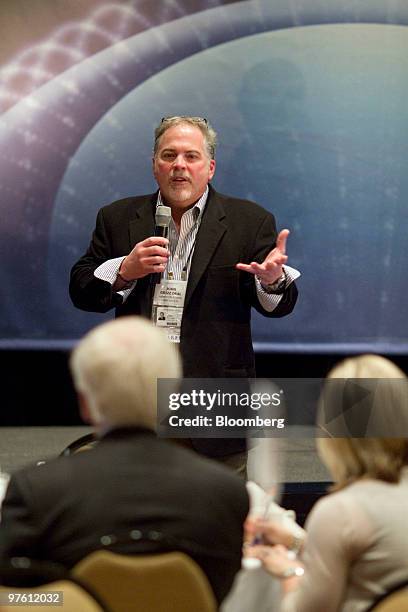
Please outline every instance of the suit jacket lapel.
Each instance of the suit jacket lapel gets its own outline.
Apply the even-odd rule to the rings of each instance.
[[[227,228],[224,222],[225,212],[217,193],[210,186],[210,191],[198,232],[187,287],[185,303],[186,307],[200,279],[208,266],[215,251]],[[131,250],[139,242],[150,236],[154,235],[155,204],[157,199],[157,193],[150,195],[141,205],[132,208],[129,226],[129,237]]]
[[[199,281],[210,262],[215,251],[227,228],[224,221],[225,216],[225,212],[217,193],[210,186],[210,191],[200,226],[198,231],[196,244],[193,255],[186,293],[185,306],[186,307]]]
[[[154,236],[155,220],[155,205],[157,198],[157,193],[148,196],[145,202],[138,206],[133,206],[131,213],[132,218],[129,223],[129,232],[130,248],[132,249],[139,242],[150,236]]]
[[[131,251],[137,243],[154,234],[155,220],[155,205],[157,198],[157,193],[147,197],[141,202],[135,202],[131,208],[129,213],[130,219],[128,229],[128,233]],[[152,293],[150,283],[150,275],[139,280],[134,291],[137,297],[140,314],[150,319],[152,305]]]

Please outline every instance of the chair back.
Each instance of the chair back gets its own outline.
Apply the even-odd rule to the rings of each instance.
[[[69,456],[75,454],[79,452],[90,450],[99,443],[98,439],[94,433],[91,433],[84,435],[70,443],[60,454],[60,456]]]
[[[384,595],[372,605],[369,609],[370,612],[408,612],[408,580],[396,586]]]
[[[96,592],[113,612],[216,612],[217,606],[210,584],[200,567],[184,553],[174,552],[152,555],[123,555],[104,550],[91,553],[72,569],[73,575]]]
[[[61,580],[35,587],[25,588],[20,587],[0,586],[0,612],[14,612],[17,610],[31,610],[34,612],[50,612],[51,609],[61,610],[61,612],[107,612],[108,609],[99,602],[84,588],[74,582],[67,580]],[[61,593],[62,601],[62,606],[45,602],[41,603],[50,592],[57,593]],[[14,605],[7,603],[11,594],[14,598]],[[30,602],[41,602],[30,605]],[[18,598],[21,603],[16,603]]]

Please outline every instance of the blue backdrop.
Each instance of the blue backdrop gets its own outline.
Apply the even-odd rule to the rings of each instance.
[[[346,351],[373,350],[394,353],[408,351],[407,307],[408,303],[408,276],[405,269],[408,180],[405,168],[408,148],[408,7],[406,1],[305,1],[254,0],[231,3],[175,2],[179,10],[159,25],[146,8],[142,29],[73,64],[15,103],[0,118],[1,167],[0,180],[2,223],[0,280],[2,288],[0,331],[5,346],[52,346],[69,344],[103,317],[75,310],[69,301],[67,290],[69,269],[86,248],[99,206],[124,196],[151,192],[155,187],[151,174],[152,131],[163,115],[192,114],[208,117],[219,133],[220,142],[214,186],[220,191],[256,200],[275,214],[279,226],[292,229],[289,244],[290,263],[302,271],[299,302],[292,316],[272,322],[254,315],[254,339],[259,350]],[[136,11],[141,3],[133,2],[125,9]]]

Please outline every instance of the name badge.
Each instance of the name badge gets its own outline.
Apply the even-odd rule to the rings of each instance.
[[[165,329],[167,333],[168,340],[175,343],[180,343],[181,325],[184,305],[187,285],[187,281],[168,280],[162,280],[160,284],[156,285],[153,301],[152,318],[154,324],[158,327]]]

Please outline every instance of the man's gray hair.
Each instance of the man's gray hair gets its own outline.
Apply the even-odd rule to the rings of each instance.
[[[204,137],[208,159],[215,159],[215,155],[217,143],[217,134],[210,124],[207,119],[199,117],[187,116],[173,116],[171,117],[164,117],[155,130],[154,155],[156,157],[162,135],[170,128],[182,124],[188,124],[200,129]]]
[[[70,366],[75,388],[86,399],[94,424],[110,427],[133,425],[154,429],[156,424],[157,404],[157,391],[156,386],[158,378],[170,378],[178,380],[181,375],[181,366],[179,354],[174,345],[170,343],[162,330],[153,326],[148,320],[134,316],[119,318],[96,327],[81,340],[71,355]]]

